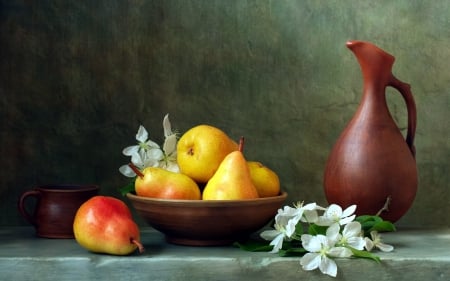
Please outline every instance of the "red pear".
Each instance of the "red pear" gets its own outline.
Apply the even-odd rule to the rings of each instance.
[[[137,224],[134,222],[130,211],[124,202],[113,197],[105,196],[95,196],[90,199],[81,205],[75,216],[73,228],[76,241],[83,247],[90,251],[98,253],[103,253],[115,255],[129,255],[137,249],[142,253],[144,249],[140,241],[140,233]]]

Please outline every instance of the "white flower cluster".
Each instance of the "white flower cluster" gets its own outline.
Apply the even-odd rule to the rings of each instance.
[[[302,246],[307,252],[300,260],[300,264],[304,270],[313,270],[319,268],[322,273],[335,277],[337,274],[337,266],[335,262],[332,258],[339,257],[350,257],[354,255],[353,250],[365,251],[370,251],[375,247],[383,251],[393,251],[393,246],[382,243],[380,236],[375,230],[371,232],[371,239],[363,235],[361,224],[355,220],[355,215],[356,205],[352,205],[344,210],[338,205],[332,204],[327,208],[320,207],[315,203],[304,205],[301,202],[293,207],[287,206],[279,210],[275,218],[274,230],[266,230],[261,233],[261,237],[269,241],[273,248],[272,253],[276,253],[282,249],[284,241],[301,240]],[[309,234],[298,234],[298,223],[301,222],[326,227],[326,233],[313,235]],[[323,214],[319,216],[319,211],[323,211]]]
[[[125,156],[131,156],[131,161],[137,168],[141,170],[147,167],[159,167],[174,172],[179,172],[179,168],[176,160],[177,134],[172,131],[168,114],[166,114],[163,120],[163,125],[165,140],[162,148],[155,142],[148,139],[148,132],[141,124],[136,135],[137,145],[129,146],[125,148],[122,152]],[[122,174],[128,177],[135,177],[136,175],[134,171],[127,165],[120,166],[119,170]]]

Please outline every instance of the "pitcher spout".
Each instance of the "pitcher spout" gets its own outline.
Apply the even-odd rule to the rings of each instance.
[[[392,67],[395,61],[395,57],[388,53],[371,43],[363,41],[357,40],[351,40],[346,42],[346,46],[353,52],[357,59],[361,67],[364,79],[366,77],[371,77],[380,75],[383,77],[378,77],[378,79],[383,79],[387,84],[390,79],[392,74]]]

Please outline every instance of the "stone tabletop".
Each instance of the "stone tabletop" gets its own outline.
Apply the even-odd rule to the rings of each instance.
[[[284,257],[264,252],[247,252],[231,246],[225,247],[193,247],[172,245],[165,242],[163,235],[150,228],[142,228],[142,241],[146,249],[145,253],[122,257],[90,253],[82,248],[72,239],[49,239],[36,237],[32,228],[20,227],[16,228],[0,228],[0,280],[259,280],[398,280],[450,280],[450,228],[423,230],[401,229],[394,233],[383,233],[384,242],[395,246],[394,253],[377,253],[382,259],[381,264],[366,259],[337,259],[338,275],[335,279],[317,272],[306,272],[301,269],[298,257]]]

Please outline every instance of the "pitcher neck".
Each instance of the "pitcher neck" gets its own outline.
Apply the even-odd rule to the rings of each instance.
[[[368,42],[360,41],[348,41],[346,45],[353,52],[357,59],[360,65],[361,70],[363,77],[365,87],[385,88],[388,84],[391,78],[392,74],[392,67],[395,60],[395,57],[387,53],[381,49],[374,45]]]

